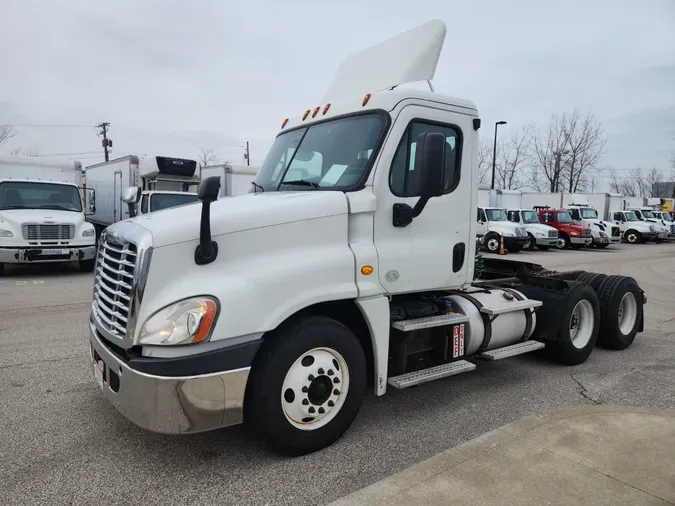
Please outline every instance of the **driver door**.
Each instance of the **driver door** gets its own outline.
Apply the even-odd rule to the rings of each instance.
[[[377,249],[379,281],[388,293],[403,293],[461,286],[466,281],[469,265],[473,265],[474,258],[467,255],[470,250],[467,241],[476,241],[471,235],[475,227],[476,213],[475,200],[471,197],[478,191],[474,186],[472,170],[472,154],[475,149],[476,139],[471,116],[426,106],[409,104],[401,106],[390,132],[386,143],[392,148],[384,150],[378,163],[373,190],[376,194],[377,206],[374,221],[374,242]],[[440,132],[446,136],[446,174],[454,168],[458,171],[457,183],[452,187],[446,187],[442,196],[429,199],[422,213],[406,226],[395,226],[393,222],[393,206],[398,203],[414,207],[419,198],[421,176],[414,166],[417,135],[424,132]]]

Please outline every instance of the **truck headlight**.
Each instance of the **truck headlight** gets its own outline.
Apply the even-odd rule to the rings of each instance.
[[[571,234],[569,235],[574,236],[579,236],[579,234],[580,233],[573,231],[569,233]]]
[[[95,230],[93,229],[87,229],[82,232],[82,236],[85,237],[90,237],[95,235]]]
[[[540,237],[542,238],[547,236],[543,233],[541,232],[537,232],[535,233],[536,237]]]
[[[605,232],[600,232],[600,237],[605,238],[609,237],[608,236]]]
[[[138,343],[144,345],[173,345],[197,343],[206,340],[210,335],[216,318],[218,307],[216,300],[208,297],[193,297],[173,304],[158,311],[146,321],[138,337]]]
[[[0,229],[0,237],[13,237],[13,233],[11,231],[4,229]]]

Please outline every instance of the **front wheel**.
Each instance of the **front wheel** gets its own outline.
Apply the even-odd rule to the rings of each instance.
[[[628,230],[625,234],[624,237],[627,242],[631,244],[635,244],[639,242],[642,242],[641,234],[640,233],[636,231],[631,229],[632,230]]]
[[[501,241],[501,237],[494,232],[489,232],[484,239],[484,245],[487,250],[491,253],[498,253],[500,249]]]
[[[563,235],[559,235],[558,240],[556,244],[557,249],[567,249],[569,248],[571,243],[570,238],[565,234],[561,234]]]
[[[532,234],[528,232],[528,242],[525,244],[524,249],[530,251],[531,251],[535,250],[536,246],[536,240]]]
[[[266,337],[252,365],[244,404],[246,421],[277,451],[290,455],[302,455],[325,448],[340,438],[349,427],[358,413],[366,387],[367,367],[364,351],[357,337],[346,327],[337,321],[321,316],[308,316],[285,325]]]

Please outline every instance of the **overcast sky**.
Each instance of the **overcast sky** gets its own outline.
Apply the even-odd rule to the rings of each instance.
[[[18,134],[3,150],[19,145],[39,150],[40,154],[98,152],[101,143],[92,125],[109,120],[115,157],[127,154],[158,154],[195,158],[199,148],[216,148],[223,157],[240,163],[243,142],[251,140],[252,162],[260,163],[283,118],[299,114],[318,103],[344,56],[437,17],[447,22],[448,34],[434,82],[436,90],[476,102],[488,134],[495,119],[509,121],[500,133],[531,121],[545,127],[551,114],[578,107],[581,112],[592,112],[603,122],[609,137],[604,163],[623,171],[635,166],[666,167],[675,146],[675,0],[473,0],[367,0],[355,1],[201,0],[193,2],[171,2],[159,0],[118,0],[102,2],[87,0],[0,0],[0,121],[17,125]],[[86,164],[98,162],[96,153],[77,156]],[[43,125],[77,125],[57,128]]]

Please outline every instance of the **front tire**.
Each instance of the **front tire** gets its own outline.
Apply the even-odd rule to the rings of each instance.
[[[638,331],[643,308],[643,298],[642,293],[636,281],[630,277],[613,275],[606,278],[601,284],[597,290],[600,305],[601,323],[598,342],[603,347],[615,350],[623,350],[629,347],[634,340]]]
[[[600,323],[600,312],[598,298],[592,287],[581,281],[570,286],[565,303],[565,308],[563,312],[562,324],[558,334],[558,340],[547,345],[545,349],[549,357],[556,362],[566,365],[577,365],[585,362],[590,355],[597,341]]]
[[[528,232],[528,241],[525,246],[524,249],[530,251],[532,251],[536,249],[536,240],[532,234]]]
[[[321,316],[307,316],[284,325],[266,337],[252,365],[244,405],[246,422],[256,430],[269,445],[281,453],[295,456],[313,452],[329,446],[341,437],[355,419],[361,405],[367,381],[367,365],[364,351],[357,337],[346,327],[337,321]]]
[[[558,238],[558,242],[556,244],[556,248],[559,249],[567,249],[570,247],[571,243],[569,236],[565,234],[560,234]]]
[[[629,229],[624,235],[624,237],[627,242],[631,244],[636,244],[643,241],[640,233],[632,229]]]
[[[493,253],[499,253],[501,242],[501,237],[494,232],[489,232],[484,239],[484,245],[488,252]]]

